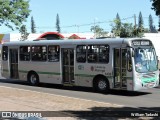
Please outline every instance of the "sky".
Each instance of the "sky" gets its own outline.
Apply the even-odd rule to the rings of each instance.
[[[138,24],[138,20],[139,12],[141,12],[143,17],[144,23],[144,27],[148,28],[148,18],[151,13],[153,19],[153,23],[158,29],[158,16],[155,15],[155,11],[151,9],[152,5],[152,1],[151,3],[150,0],[30,0],[29,5],[30,3],[30,8],[31,12],[29,17],[27,18],[27,22],[23,23],[27,26],[28,33],[29,32],[31,31],[30,27],[31,21],[31,16],[33,16],[35,22],[36,28],[37,33],[40,33],[52,31],[56,31],[56,18],[57,14],[59,15],[61,31],[63,33],[80,33],[91,32],[90,30],[91,26],[98,25],[106,31],[110,32],[111,30],[111,24],[113,24],[113,19],[116,18],[116,14],[118,13],[123,23],[124,22],[130,23],[134,24],[134,13],[136,16],[136,21]],[[4,26],[1,26],[1,33],[18,33],[18,31],[13,31]]]

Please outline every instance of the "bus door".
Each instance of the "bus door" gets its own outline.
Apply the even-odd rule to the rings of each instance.
[[[9,65],[10,63],[10,78],[17,79],[18,77],[18,49],[10,49],[9,53],[10,53],[9,57],[10,55],[10,60],[8,61],[10,61]]]
[[[69,83],[70,84],[74,82],[74,49],[70,48],[62,48],[62,73],[63,83]]]
[[[115,48],[114,51],[114,88],[127,89],[127,56],[126,58],[127,53],[127,49],[123,48]]]

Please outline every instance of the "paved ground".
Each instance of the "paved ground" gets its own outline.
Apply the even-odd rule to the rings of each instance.
[[[8,112],[13,111],[12,114],[13,117],[13,112],[15,111],[17,116],[23,116],[21,117],[17,117],[23,119],[25,118],[26,111],[29,112],[27,111],[38,113],[40,112],[42,114],[37,114],[37,116],[42,116],[42,118],[29,118],[26,120],[73,120],[77,119],[90,120],[104,120],[108,119],[115,120],[122,120],[122,119],[117,117],[113,118],[113,116],[108,118],[104,117],[99,117],[103,114],[99,114],[100,112],[98,111],[102,111],[102,113],[105,111],[110,112],[110,111],[115,109],[116,110],[123,108],[125,106],[108,103],[99,102],[75,98],[62,96],[45,93],[38,92],[26,90],[19,89],[15,88],[7,87],[0,86],[0,111],[6,111]],[[115,111],[114,115],[116,116],[119,113]],[[124,119],[126,120],[130,120],[130,118],[125,117]],[[83,111],[91,111],[89,112],[84,114]],[[148,118],[146,119],[152,119],[152,117]],[[75,112],[77,111],[82,111],[80,112]],[[127,112],[127,109],[124,110]],[[10,119],[6,119],[4,120],[8,120]],[[143,117],[140,118],[143,119]],[[16,113],[21,113],[19,114]],[[16,119],[11,119],[14,120]]]
[[[91,111],[93,107],[97,108],[106,107],[104,108],[115,107],[122,107],[121,105],[117,105],[108,103],[104,103],[93,101],[80,99],[62,96],[55,95],[51,94],[35,92],[31,91],[13,88],[5,87],[0,86],[0,111],[84,111]],[[67,116],[64,118],[67,119],[75,119],[68,116],[70,118],[66,118]],[[47,118],[47,120],[52,119],[54,118]],[[60,116],[62,115],[63,117],[62,113]]]

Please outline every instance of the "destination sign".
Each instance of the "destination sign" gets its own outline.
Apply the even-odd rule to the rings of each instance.
[[[145,40],[136,40],[131,42],[133,43],[132,44],[135,46],[152,46],[152,45],[151,41]]]

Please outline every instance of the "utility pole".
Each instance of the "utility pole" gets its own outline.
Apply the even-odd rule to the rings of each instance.
[[[135,28],[136,30],[136,15],[134,13],[134,18]]]
[[[94,38],[96,38],[96,34],[95,23],[95,17],[94,19]]]
[[[136,22],[136,15],[134,13],[134,21],[135,25],[134,26],[136,35],[137,35]]]

